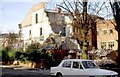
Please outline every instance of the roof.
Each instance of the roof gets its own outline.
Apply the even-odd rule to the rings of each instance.
[[[8,38],[9,34],[5,33],[6,34],[0,34],[0,38]],[[16,38],[17,37],[18,39],[19,35],[20,34],[14,34]]]
[[[44,2],[40,2],[40,3],[32,7],[27,14],[21,23],[20,23],[22,27],[26,27],[32,25],[32,13],[36,11],[45,7],[45,3]]]
[[[0,38],[4,38],[8,37],[8,34],[0,34]]]
[[[46,2],[40,2],[40,3],[33,6],[29,11],[21,23],[20,23],[22,28],[25,27],[33,25],[32,24],[32,13],[43,8],[45,8],[45,3]],[[45,12],[48,13],[58,13],[58,10],[46,9],[45,10]],[[61,14],[70,15],[69,12],[65,11],[61,11]],[[90,15],[91,17],[95,17],[100,19],[104,19],[95,15]]]

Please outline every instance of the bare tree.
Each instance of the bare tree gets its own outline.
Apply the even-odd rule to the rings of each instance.
[[[118,54],[117,61],[119,68],[120,66],[120,1],[119,0],[115,0],[112,4],[111,0],[110,3],[112,10],[113,14],[116,24],[116,26],[114,23],[115,27],[115,28],[118,33],[118,41],[117,39],[118,43]]]
[[[12,49],[16,46],[15,45],[18,41],[18,39],[17,39],[19,36],[13,32],[9,32],[7,39],[8,45],[9,48]]]
[[[69,12],[73,19],[72,18],[72,23],[73,29],[74,27],[77,31],[78,32],[74,32],[74,36],[78,42],[82,50],[83,55],[82,56],[83,58],[87,58],[87,52],[89,44],[88,40],[90,39],[88,37],[91,32],[93,32],[93,33],[95,36],[97,32],[96,31],[96,23],[98,19],[102,19],[102,17],[97,16],[101,14],[100,13],[101,10],[106,8],[107,10],[107,6],[103,6],[105,5],[105,2],[101,3],[101,5],[98,3],[99,4],[95,3],[95,7],[94,7],[91,5],[92,3],[88,5],[88,1],[87,0],[83,0],[81,3],[79,0],[73,1],[73,3],[72,3],[67,0],[63,0],[63,4],[65,5],[56,5],[58,6]],[[93,39],[93,41],[97,42],[96,37],[92,35]],[[89,8],[91,10],[88,12]],[[92,14],[88,13],[90,12],[92,12]],[[100,8],[95,8],[98,7]]]

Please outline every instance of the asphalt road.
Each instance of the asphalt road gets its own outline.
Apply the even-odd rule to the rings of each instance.
[[[0,77],[50,77],[49,74],[50,76],[49,70],[45,70],[35,69],[22,69],[8,68],[0,68]],[[111,69],[113,70],[117,72],[118,72],[119,75],[117,76],[120,77],[120,69]]]
[[[7,68],[0,68],[1,69],[2,69],[2,72],[0,73],[1,77],[49,77],[49,72],[47,71],[37,70],[33,70],[19,69]]]

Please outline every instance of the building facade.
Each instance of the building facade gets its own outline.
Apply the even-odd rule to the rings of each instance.
[[[111,20],[106,20],[98,22],[97,23],[97,41],[98,49],[110,49],[117,50],[118,48],[118,41],[117,43],[118,39],[118,33],[115,29],[115,21]]]
[[[50,35],[51,34],[57,34],[62,36],[63,38],[64,41],[64,37],[70,37],[72,34],[73,28],[72,30],[71,22],[72,24],[71,18],[72,18],[68,13],[64,12],[61,11],[59,14],[60,9],[57,9],[59,8],[53,10],[47,9],[45,7],[45,3],[41,2],[43,3],[40,3],[32,7],[24,19],[19,25],[20,33],[22,36],[24,41],[24,45],[30,44],[30,43],[34,42],[38,42],[42,44]],[[74,39],[71,40],[74,41],[76,43]]]
[[[7,47],[11,47],[11,49],[17,49],[15,50],[19,49],[22,50],[23,42],[24,41],[20,40],[19,34],[12,34],[11,32],[11,36],[9,32],[9,34],[7,33],[3,33],[5,34],[0,34],[0,50],[2,50],[2,49]],[[12,42],[10,43],[11,40],[15,42]],[[15,37],[14,38],[14,39],[11,38]],[[17,41],[15,41],[15,40],[16,40]]]
[[[33,42],[40,42],[41,44],[48,38],[50,34],[56,34],[60,35],[64,37],[72,37],[76,31],[78,33],[78,37],[80,37],[79,32],[79,28],[74,28],[76,27],[71,26],[72,21],[72,17],[66,12],[61,11],[60,9],[56,9],[52,10],[48,9],[45,8],[45,3],[43,2],[40,3],[32,7],[28,13],[25,17],[23,21],[19,24],[20,32],[21,36],[22,35],[24,42],[24,46]],[[89,45],[90,45],[89,49],[92,49],[93,45],[95,48],[102,49],[100,48],[106,49],[110,49],[117,50],[117,39],[118,41],[117,33],[114,28],[115,28],[113,24],[108,20],[104,20],[99,18],[97,18],[101,20],[94,24],[94,29],[91,29],[88,38]],[[76,42],[75,40],[74,42]]]
[[[4,46],[5,48],[7,45],[7,40],[6,42],[7,38],[7,34],[0,34],[0,50],[2,50]]]

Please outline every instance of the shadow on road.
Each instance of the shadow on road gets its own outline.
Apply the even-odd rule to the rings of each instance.
[[[0,76],[3,77],[50,77],[47,75],[2,75],[4,76]]]

